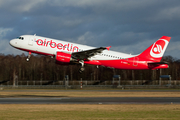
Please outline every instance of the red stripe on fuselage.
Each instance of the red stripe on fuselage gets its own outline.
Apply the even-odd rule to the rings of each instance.
[[[127,60],[123,60],[120,59],[116,60],[100,60],[98,61],[102,64],[101,65],[114,68],[119,69],[128,69],[131,70],[129,69],[133,70],[131,69],[136,70],[149,69],[147,65],[147,62],[145,61],[139,61]]]

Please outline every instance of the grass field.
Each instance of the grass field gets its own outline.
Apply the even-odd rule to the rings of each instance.
[[[153,120],[151,119],[160,120],[180,120],[180,104],[127,104],[107,105],[101,104],[97,105],[81,104],[83,105],[77,104],[52,104],[54,105],[42,104],[38,105],[32,104],[0,104],[0,120],[57,120],[112,120],[121,120],[125,119],[132,120]],[[119,91],[85,91],[66,91],[40,90],[5,90],[0,92],[0,98],[15,97],[72,97],[180,97],[180,92],[176,91],[163,92],[156,92],[152,91],[148,92],[146,91],[142,91],[138,92],[128,91],[123,92],[123,91],[117,92]]]
[[[131,105],[127,104],[115,105],[75,105],[77,104],[71,105],[39,105],[19,104],[21,105],[12,104],[10,105],[6,104],[4,105],[0,105],[0,120],[25,120],[29,119],[44,120],[90,120],[94,119],[101,120],[120,119],[139,120],[150,120],[154,119],[159,120],[179,120],[180,116],[180,105],[146,105],[148,104],[142,105]]]

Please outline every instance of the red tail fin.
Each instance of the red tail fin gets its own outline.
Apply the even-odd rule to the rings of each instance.
[[[143,52],[139,55],[138,56],[139,58],[147,60],[151,60],[156,62],[160,62],[163,55],[166,49],[171,38],[172,37],[163,36],[153,44]]]

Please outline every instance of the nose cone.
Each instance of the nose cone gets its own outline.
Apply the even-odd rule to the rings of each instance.
[[[9,44],[14,47],[18,46],[17,45],[17,40],[13,39],[12,40],[11,39]]]
[[[13,40],[11,40],[9,44],[12,46],[13,46]]]

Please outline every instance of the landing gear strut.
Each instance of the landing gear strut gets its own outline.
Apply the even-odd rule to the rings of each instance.
[[[81,73],[85,70],[84,65],[84,61],[82,60],[80,61],[79,62],[81,66],[79,70],[80,74]]]
[[[31,56],[31,52],[30,51],[26,60],[26,61],[30,61],[29,60]]]

